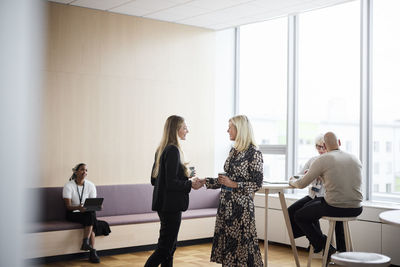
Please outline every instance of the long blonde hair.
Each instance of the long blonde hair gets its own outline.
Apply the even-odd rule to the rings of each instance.
[[[247,149],[252,145],[257,146],[254,136],[252,127],[250,122],[246,115],[238,115],[233,117],[228,121],[231,122],[233,126],[234,125],[237,131],[236,137],[235,140],[234,147],[238,152],[243,151]]]
[[[183,161],[183,153],[180,146],[178,139],[178,131],[182,126],[184,122],[184,118],[176,115],[171,115],[173,116],[168,117],[166,121],[164,126],[163,135],[160,143],[156,151],[156,157],[155,164],[154,168],[152,172],[152,177],[157,179],[159,172],[161,154],[168,145],[173,145],[177,147],[180,153],[181,164],[187,177],[188,171]]]

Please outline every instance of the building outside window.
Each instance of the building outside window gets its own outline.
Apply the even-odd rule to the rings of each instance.
[[[374,148],[374,152],[379,152],[379,142],[378,141],[374,141],[373,144]]]
[[[298,45],[296,61],[298,65],[294,72],[298,80],[294,90],[297,97],[296,113],[298,120],[293,122],[287,120],[288,89],[288,83],[293,77],[289,74],[287,62],[294,61],[288,58],[287,34],[288,30],[288,18],[280,18],[240,27],[238,84],[237,109],[239,114],[246,114],[253,123],[256,139],[264,156],[266,179],[283,180],[286,170],[290,169],[287,164],[288,158],[286,151],[294,151],[287,147],[286,138],[287,124],[292,124],[297,131],[295,147],[295,173],[311,157],[317,155],[314,146],[314,140],[317,135],[329,131],[335,132],[342,141],[342,149],[360,157],[360,140],[366,133],[360,134],[360,90],[360,68],[361,64],[360,51],[361,1],[351,1],[329,7],[301,13],[295,16],[297,24],[296,36]],[[400,0],[380,0],[373,1],[372,10],[372,73],[372,103],[361,103],[367,106],[367,110],[372,110],[372,136],[372,162],[363,162],[366,167],[371,164],[372,173],[368,173],[372,194],[366,196],[372,200],[400,200],[400,111],[398,107],[400,76],[396,73],[400,66],[400,36],[398,32],[398,10],[400,10]]]
[[[392,151],[392,142],[386,142],[386,152],[391,153]]]
[[[309,158],[318,155],[314,147],[314,138],[319,134],[329,131],[334,131],[341,140],[344,149],[359,156],[360,91],[360,4],[358,0],[349,3],[316,10],[299,14],[299,49],[298,113],[298,130],[299,140],[312,140],[311,143],[303,144],[299,141],[298,148],[298,167],[302,166]]]
[[[256,141],[260,145],[260,149],[264,155],[264,169],[269,171],[263,174],[265,179],[280,180],[285,179],[286,124],[287,94],[287,18],[281,18],[253,24],[240,27],[239,60],[240,64],[239,73],[239,94],[238,113],[247,115],[251,121],[254,129]],[[276,151],[276,146],[280,147],[280,151]]]
[[[372,118],[373,123],[372,132],[374,141],[385,144],[385,154],[374,149],[373,158],[374,163],[372,167],[376,167],[376,162],[387,162],[391,164],[391,171],[385,173],[373,170],[372,183],[382,185],[385,189],[386,194],[372,192],[372,199],[393,198],[400,198],[400,191],[398,186],[395,186],[398,182],[395,170],[400,171],[400,152],[392,149],[393,144],[400,139],[400,111],[398,104],[400,97],[400,93],[398,86],[400,83],[400,77],[398,73],[400,66],[400,36],[398,33],[399,24],[398,19],[398,12],[400,9],[400,1],[396,0],[380,0],[373,2],[373,23],[372,34],[373,38],[372,43],[373,67],[372,71],[373,75],[372,96],[373,111]]]

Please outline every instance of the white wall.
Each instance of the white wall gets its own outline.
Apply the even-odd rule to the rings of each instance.
[[[41,157],[41,186],[63,186],[71,174],[71,168],[80,161],[88,164],[88,179],[98,185],[148,183],[155,151],[160,141],[165,121],[168,116],[176,114],[184,117],[189,129],[187,139],[183,144],[185,160],[196,167],[198,175],[203,177],[214,171],[215,57],[215,32],[207,29],[147,19],[51,2],[48,6],[48,37],[44,70],[46,76],[43,103],[44,112],[43,117],[43,153]]]

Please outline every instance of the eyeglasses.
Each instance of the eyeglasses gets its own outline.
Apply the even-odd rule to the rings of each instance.
[[[316,149],[319,150],[325,149],[325,147],[320,145],[315,145]]]

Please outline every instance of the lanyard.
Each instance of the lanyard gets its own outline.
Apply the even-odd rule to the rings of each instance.
[[[77,188],[78,197],[79,197],[80,204],[82,204],[83,193],[84,191],[85,186],[85,182],[83,183],[83,187],[80,195],[80,192],[79,194],[78,184],[76,184]]]

